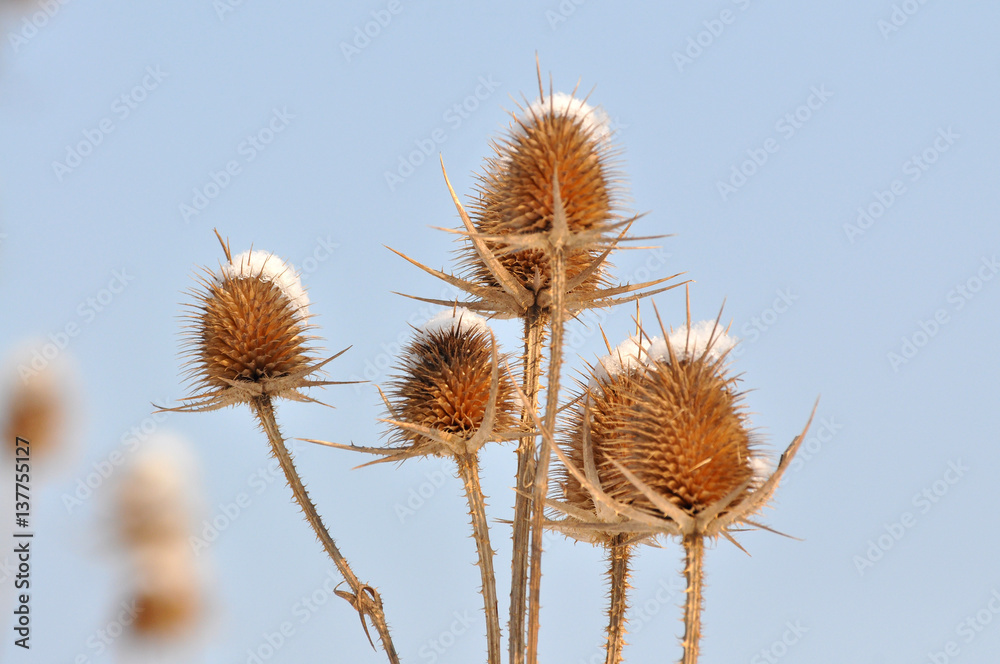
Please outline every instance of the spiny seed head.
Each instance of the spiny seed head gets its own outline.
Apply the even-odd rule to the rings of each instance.
[[[570,416],[566,444],[570,459],[579,467],[583,468],[585,435],[589,426],[589,439],[602,489],[615,500],[654,513],[659,511],[610,461],[617,461],[646,485],[689,514],[694,515],[727,499],[734,504],[754,488],[756,454],[735,378],[726,375],[724,350],[733,342],[727,337],[704,340],[697,329],[685,329],[665,340],[628,341],[603,361]],[[568,472],[562,482],[567,502],[588,510],[594,510],[593,499]],[[735,497],[729,495],[743,487],[743,492]]]
[[[610,165],[613,154],[607,120],[603,112],[570,95],[559,93],[534,102],[521,117],[516,116],[510,135],[493,144],[496,156],[488,159],[478,187],[478,198],[471,204],[473,222],[478,232],[489,235],[524,235],[552,230],[556,211],[553,181],[557,181],[568,228],[571,233],[589,233],[593,238],[591,245],[577,247],[568,254],[567,279],[577,276],[601,254],[603,235],[620,217],[618,210],[616,175]],[[488,243],[506,269],[528,290],[539,291],[549,283],[549,259],[541,249],[524,249],[507,254],[509,246],[499,240]],[[471,250],[465,262],[476,281],[496,286],[495,278]],[[607,280],[599,269],[582,285],[584,289],[595,290]]]
[[[228,259],[219,272],[201,280],[202,290],[194,293],[196,300],[192,313],[186,317],[190,322],[186,336],[187,354],[191,357],[189,373],[195,383],[195,392],[188,409],[210,409],[249,401],[252,396],[263,394],[298,399],[303,398],[296,390],[314,383],[305,378],[316,368],[306,331],[310,329],[307,297],[293,268],[274,255],[263,251],[249,251]]]
[[[463,309],[442,318],[435,318],[404,348],[388,395],[392,418],[403,423],[425,427],[463,439],[472,438],[485,424],[493,378],[493,341],[489,329],[481,318]],[[516,417],[515,388],[504,370],[497,371],[496,410],[490,433],[505,431],[513,427]],[[392,435],[397,442],[411,445],[414,455],[430,454],[441,455],[446,453],[438,443],[417,432],[397,427]]]

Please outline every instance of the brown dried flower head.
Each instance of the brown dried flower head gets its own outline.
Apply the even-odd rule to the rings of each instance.
[[[310,346],[308,298],[294,269],[272,253],[261,251],[249,251],[233,257],[224,243],[227,261],[218,272],[201,279],[202,290],[193,292],[196,302],[186,319],[190,322],[186,335],[187,354],[190,358],[189,374],[194,383],[194,393],[179,410],[190,411],[211,410],[239,403],[247,403],[259,396],[281,397],[302,401],[314,401],[298,391],[305,387],[331,383],[307,378],[330,360],[316,362]]]
[[[392,437],[408,456],[449,454],[474,452],[486,441],[502,439],[515,427],[519,410],[511,378],[497,366],[503,360],[497,353],[491,332],[482,318],[463,308],[443,312],[423,327],[402,351],[395,378],[389,389],[387,403],[394,426]]]
[[[11,453],[17,436],[29,441],[31,458],[43,457],[59,447],[65,435],[70,416],[65,373],[50,366],[42,370],[28,372],[11,385],[5,420],[5,439],[11,447]]]
[[[622,217],[619,211],[617,176],[610,167],[613,155],[607,116],[602,111],[571,95],[558,93],[544,96],[526,109],[523,116],[515,116],[510,135],[494,143],[495,156],[488,159],[478,187],[478,196],[471,206],[473,222],[477,231],[485,236],[522,236],[551,232],[556,214],[564,214],[569,232],[586,238],[567,255],[567,279],[571,280],[592,265],[609,243],[608,233]],[[551,261],[541,248],[520,248],[515,242],[486,241],[503,266],[523,287],[537,294],[549,285]],[[465,262],[473,280],[491,286],[498,286],[493,275],[475,252],[471,251]],[[584,290],[595,290],[607,282],[602,268],[591,272],[580,286]]]
[[[175,637],[193,629],[201,618],[203,601],[203,577],[196,556],[199,539],[194,538],[195,510],[198,504],[197,465],[185,442],[171,435],[160,433],[144,445],[130,463],[116,493],[115,524],[131,576],[128,581],[131,596],[135,599],[136,617],[131,627],[136,634],[149,637]]]
[[[565,466],[558,499],[550,502],[569,517],[551,525],[577,538],[601,541],[616,533],[632,533],[640,537],[664,533],[730,537],[726,529],[738,522],[763,527],[748,518],[764,507],[806,431],[795,439],[773,473],[755,445],[735,378],[727,374],[725,359],[734,342],[714,322],[703,321],[651,340],[642,333],[617,347],[593,371],[569,417],[562,449],[557,451]]]

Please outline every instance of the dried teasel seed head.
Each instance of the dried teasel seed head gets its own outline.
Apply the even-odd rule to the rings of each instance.
[[[64,354],[52,360],[42,353],[44,343],[31,341],[15,352],[11,359],[11,370],[3,388],[4,409],[0,414],[5,439],[11,454],[15,453],[16,438],[27,440],[31,459],[53,458],[57,450],[59,459],[65,459],[72,430],[77,423],[80,397],[79,377],[73,360]]]
[[[586,234],[588,242],[573,248],[567,259],[567,280],[579,275],[593,263],[605,248],[605,235],[622,217],[619,213],[617,175],[610,166],[614,156],[607,117],[603,112],[568,94],[556,93],[544,97],[529,106],[521,116],[516,116],[509,135],[494,143],[495,156],[488,159],[479,180],[478,195],[471,205],[473,222],[478,232],[487,235],[524,235],[552,230],[556,209],[554,181],[558,182],[559,194],[570,233]],[[549,284],[550,262],[543,250],[535,248],[516,250],[509,244],[496,240],[487,242],[505,269],[527,289],[537,294]],[[496,279],[471,248],[464,262],[474,281],[496,287]],[[597,270],[579,288],[594,290],[607,283],[603,270]]]
[[[319,368],[310,349],[308,298],[294,269],[275,255],[264,251],[248,251],[233,257],[225,246],[227,261],[218,273],[211,273],[201,280],[202,289],[193,293],[196,299],[192,313],[186,316],[189,324],[185,338],[190,364],[188,372],[195,384],[194,393],[179,410],[207,410],[250,401],[253,397],[263,395],[309,401],[298,389],[322,383],[306,378]]]
[[[194,525],[199,502],[196,478],[198,474],[195,459],[185,441],[166,433],[157,433],[131,460],[117,488],[115,523],[130,574],[128,581],[131,596],[135,599],[136,615],[131,628],[136,634],[147,637],[176,637],[194,629],[202,617],[204,575],[195,554],[200,551]]]
[[[515,426],[519,410],[513,385],[504,370],[494,367],[494,343],[490,330],[483,318],[465,309],[460,308],[443,312],[428,322],[402,351],[396,374],[388,390],[389,415],[397,422],[427,428],[458,440],[469,440],[487,426],[486,436],[507,431]],[[450,453],[446,446],[417,431],[396,426],[392,434],[395,442],[410,446],[413,456],[430,454],[440,456]],[[495,411],[492,423],[487,420],[489,401],[495,379],[496,383]]]
[[[610,462],[617,461],[647,486],[691,516],[719,505],[721,500],[734,505],[752,491],[761,466],[734,377],[727,375],[724,356],[734,341],[709,322],[678,330],[664,339],[629,339],[602,361],[584,395],[571,415],[566,448],[571,459],[582,464],[585,432],[589,427],[589,440],[603,491],[616,500],[654,514],[660,513],[651,501]],[[586,509],[594,509],[591,497],[570,477],[562,482],[566,501]]]

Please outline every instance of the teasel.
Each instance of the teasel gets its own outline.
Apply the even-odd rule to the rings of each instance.
[[[185,440],[160,432],[149,439],[129,464],[116,492],[116,516],[117,536],[132,571],[131,592],[137,614],[130,627],[135,635],[151,639],[174,641],[193,633],[204,618],[204,569],[196,558],[191,542],[200,493],[196,483],[197,466]]]
[[[784,452],[772,474],[763,471],[768,466],[750,431],[736,377],[729,375],[725,361],[734,342],[716,322],[704,321],[692,326],[689,317],[686,325],[671,333],[660,324],[661,337],[651,339],[642,331],[613,351],[593,370],[590,384],[577,400],[564,448],[553,448],[564,467],[563,500],[551,499],[546,503],[567,515],[546,525],[576,537],[649,541],[660,535],[679,537],[685,550],[686,593],[682,664],[695,664],[699,651],[705,538],[725,537],[743,550],[731,533],[749,526],[777,532],[753,519],[767,504],[806,433],[812,418]]]
[[[489,664],[501,664],[501,640],[492,549],[479,473],[479,451],[487,442],[519,439],[522,434],[517,424],[518,403],[514,399],[515,388],[509,375],[499,369],[507,359],[499,354],[493,335],[483,318],[467,310],[454,307],[431,319],[401,351],[394,378],[386,393],[381,393],[389,416],[383,420],[390,426],[390,441],[387,447],[364,447],[310,439],[314,443],[378,455],[379,459],[362,465],[402,461],[409,458],[432,456],[453,458],[464,484],[478,555],[486,620]]]
[[[359,580],[324,524],[299,475],[274,415],[273,399],[278,397],[299,401],[319,403],[302,392],[304,388],[347,383],[313,378],[327,363],[340,356],[346,349],[327,359],[317,362],[313,350],[308,298],[294,269],[272,253],[252,250],[234,257],[227,242],[215,231],[227,259],[217,274],[207,270],[200,281],[201,289],[192,291],[195,302],[187,316],[186,354],[190,359],[189,376],[195,391],[181,406],[162,410],[182,412],[206,411],[239,404],[249,405],[270,442],[273,455],[278,459],[295,499],[322,545],[352,590],[336,592],[357,610],[366,635],[371,643],[366,617],[374,624],[390,663],[398,663],[398,657],[391,639],[379,593],[374,587]]]
[[[494,144],[495,156],[487,160],[470,213],[461,204],[442,165],[445,181],[464,227],[455,232],[462,237],[461,277],[432,269],[401,253],[401,257],[471,296],[459,305],[498,318],[521,318],[524,344],[522,385],[525,398],[522,422],[537,409],[544,338],[549,335],[548,379],[544,426],[553,431],[558,404],[564,321],[588,309],[612,306],[666,290],[678,284],[660,286],[678,275],[637,284],[611,285],[607,258],[627,238],[627,234],[636,217],[626,215],[622,207],[622,178],[614,167],[615,151],[605,114],[574,95],[544,93],[538,66],[539,99],[515,112],[509,134]],[[547,486],[550,453],[545,438],[536,449],[535,436],[525,435],[519,443],[513,535],[512,582],[510,612],[510,662],[536,661],[537,649],[542,523],[542,504]],[[531,586],[526,591],[530,531]],[[448,306],[447,301],[410,296],[420,300]],[[525,639],[525,607],[527,611],[527,646]]]
[[[41,368],[31,362],[36,358],[43,358],[44,344],[32,341],[27,343],[14,354],[11,362],[17,364],[17,371],[10,370],[6,388],[6,402],[2,413],[4,437],[11,456],[23,456],[27,453],[30,461],[48,470],[50,464],[71,455],[70,444],[73,431],[79,427],[81,392],[76,366],[72,358],[64,354],[47,361]],[[15,446],[21,446],[21,452],[17,454]],[[38,471],[41,467],[34,465],[33,470]],[[17,440],[28,441],[26,446]],[[45,477],[35,474],[34,479]]]

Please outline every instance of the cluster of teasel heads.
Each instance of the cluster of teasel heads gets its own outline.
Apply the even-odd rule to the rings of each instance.
[[[735,379],[727,373],[728,336],[716,324],[687,325],[652,339],[642,330],[591,369],[577,395],[564,395],[560,389],[565,324],[587,309],[612,307],[673,288],[676,275],[640,284],[613,284],[608,257],[625,241],[636,218],[623,213],[621,184],[606,115],[574,95],[546,93],[539,84],[539,99],[514,114],[509,134],[495,143],[467,212],[445,174],[445,181],[461,221],[458,273],[435,270],[397,252],[412,264],[466,293],[465,301],[451,302],[411,296],[446,308],[415,334],[397,361],[395,377],[382,394],[389,440],[384,447],[358,446],[315,440],[310,442],[375,455],[377,463],[429,456],[453,457],[467,497],[481,573],[489,664],[501,664],[502,637],[489,527],[479,477],[479,451],[486,442],[518,441],[514,515],[507,659],[512,664],[537,663],[543,529],[549,528],[608,548],[611,586],[606,662],[622,662],[630,551],[661,536],[680,538],[686,552],[687,592],[683,663],[698,660],[704,539],[732,536],[736,528],[766,527],[754,520],[773,493],[802,436],[795,439],[771,474],[749,431]],[[391,663],[398,661],[377,589],[355,577],[306,492],[275,420],[274,397],[311,401],[302,388],[334,383],[315,378],[326,362],[315,357],[307,298],[291,266],[263,251],[233,254],[220,236],[226,260],[218,272],[208,272],[195,293],[186,337],[194,392],[176,411],[199,411],[247,403],[265,432],[301,509],[351,590],[337,592],[357,609],[366,633],[372,624]],[[487,318],[517,318],[523,321],[522,352],[517,360],[501,352],[487,324]],[[562,464],[550,474],[552,455]]]

